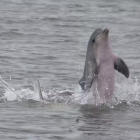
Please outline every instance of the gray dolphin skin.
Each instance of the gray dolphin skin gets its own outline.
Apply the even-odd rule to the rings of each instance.
[[[124,61],[113,53],[111,42],[109,38],[109,30],[108,28],[104,29],[99,28],[94,31],[89,40],[88,44],[86,57],[83,75],[79,82],[79,84],[83,90],[87,92],[88,91],[93,92],[93,95],[96,103],[111,103],[114,96],[115,78],[115,70],[116,70],[123,74],[127,79],[129,76],[129,70],[127,66]]]

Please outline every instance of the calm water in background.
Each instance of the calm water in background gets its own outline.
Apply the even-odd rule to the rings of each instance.
[[[124,103],[119,103],[113,107],[102,106],[96,107],[87,103],[86,105],[67,104],[65,100],[73,100],[68,97],[59,98],[57,95],[57,91],[62,91],[71,90],[73,93],[82,74],[87,46],[88,40],[91,34],[96,28],[101,27],[103,28],[108,27],[110,30],[110,35],[115,53],[125,60],[129,67],[132,79],[136,78],[140,79],[140,0],[127,0],[123,1],[119,0],[114,1],[108,0],[102,0],[98,1],[94,0],[64,0],[8,0],[0,0],[0,75],[3,81],[0,85],[0,140],[14,140],[18,139],[41,140],[48,139],[60,140],[64,139],[83,140],[90,140],[94,139],[99,140],[114,139],[127,140],[125,139],[136,140],[140,139],[140,87],[138,82],[133,82],[128,86],[123,83],[118,89],[117,96],[125,95],[123,91],[129,91],[129,96],[123,96]],[[35,99],[39,98],[32,96],[36,93],[33,87],[35,87],[37,78],[40,80],[43,90],[50,95],[51,102],[50,105]],[[117,78],[122,79],[121,75],[117,73]],[[129,104],[132,100],[133,104]]]

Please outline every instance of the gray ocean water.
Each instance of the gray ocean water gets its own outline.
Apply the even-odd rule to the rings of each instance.
[[[0,81],[0,140],[76,140],[140,140],[140,87],[139,83],[140,73],[140,1],[138,0],[80,0],[0,0]],[[79,90],[77,84],[82,75],[84,64],[88,40],[93,31],[99,27],[103,28],[108,27],[110,31],[110,35],[114,52],[126,62],[130,70],[131,77],[128,79],[116,72],[115,96],[117,100],[113,105],[104,105],[96,106],[90,102],[90,95],[82,95]],[[40,100],[38,92],[37,79],[39,79],[45,101]],[[75,95],[70,95],[72,93]]]

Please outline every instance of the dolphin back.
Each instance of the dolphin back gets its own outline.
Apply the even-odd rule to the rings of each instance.
[[[81,79],[79,81],[79,85],[81,86],[82,90],[86,90],[90,89],[91,86],[94,80],[96,74],[97,68],[98,65],[96,60],[94,47],[95,43],[95,41],[96,37],[97,37],[102,34],[103,30],[100,28],[99,28],[95,30],[92,34],[90,38],[88,43],[86,57],[84,69],[83,75]]]

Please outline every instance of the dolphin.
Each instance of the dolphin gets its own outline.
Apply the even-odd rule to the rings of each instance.
[[[115,70],[119,71],[121,73],[127,78],[129,77],[129,70],[127,66],[123,60],[119,57],[113,53],[113,51],[111,43],[109,36],[109,29],[107,28],[104,29],[98,28],[92,34],[89,40],[88,44],[86,57],[83,75],[79,82],[79,84],[83,90],[87,92],[88,91],[93,92],[93,93],[95,100],[96,103],[111,103],[114,96],[115,80]]]

